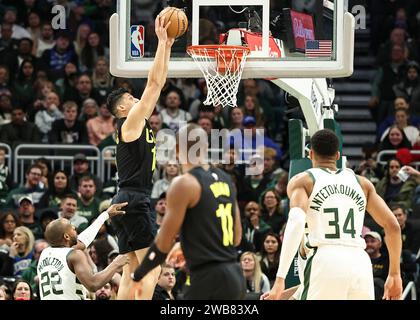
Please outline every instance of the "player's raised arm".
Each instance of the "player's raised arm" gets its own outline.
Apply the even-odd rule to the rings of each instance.
[[[86,248],[92,243],[95,238],[101,227],[108,219],[118,215],[122,215],[125,214],[124,207],[127,206],[128,202],[123,202],[125,203],[113,204],[105,211],[100,214],[90,226],[86,229],[78,236],[78,240],[77,244],[72,247],[75,249],[83,250]]]
[[[366,193],[367,201],[367,205],[366,209],[373,218],[385,231],[385,240],[389,255],[389,268],[388,277],[386,281],[384,289],[385,289],[383,298],[389,300],[401,299],[402,291],[402,282],[400,270],[400,260],[402,247],[401,230],[397,220],[394,215],[385,202],[377,193],[372,183],[364,177],[359,177],[358,177],[361,182],[362,186]]]
[[[261,299],[268,300],[279,300],[285,289],[285,279],[291,264],[299,248],[299,246],[304,234],[306,216],[306,212],[308,205],[308,199],[309,199],[305,184],[312,183],[307,173],[303,173],[293,178],[288,184],[287,191],[290,201],[290,210],[288,220],[286,226],[279,262],[279,265],[276,280],[271,291],[262,295]]]
[[[155,21],[155,32],[158,39],[158,44],[153,64],[149,72],[146,87],[141,98],[128,113],[127,120],[123,123],[121,134],[124,141],[129,142],[136,140],[141,134],[143,130],[145,122],[144,120],[149,118],[152,113],[159,98],[162,89],[165,83],[168,70],[168,63],[170,55],[170,49],[174,40],[167,37],[167,29],[170,24],[164,25],[164,19],[158,16]]]
[[[167,38],[165,52],[164,67],[164,71],[161,76],[163,80],[164,85],[165,84],[167,77],[168,72],[168,68],[171,52],[172,46],[175,40],[174,38]],[[150,114],[149,117],[151,114],[150,112]],[[153,112],[153,109],[152,110]]]

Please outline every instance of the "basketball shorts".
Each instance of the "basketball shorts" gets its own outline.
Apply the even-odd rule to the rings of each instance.
[[[116,216],[111,219],[111,224],[115,231],[118,241],[119,251],[122,254],[149,247],[155,237],[157,229],[155,216],[151,209],[150,202],[150,198],[148,194],[132,189],[120,189],[113,199],[111,204],[126,202],[129,204],[122,210],[125,210],[125,215]]]
[[[300,300],[303,291],[304,283],[304,272],[308,259],[313,255],[314,251],[314,250],[306,246],[306,240],[303,249],[301,247],[298,254],[298,263],[297,261],[298,272],[300,283],[299,287],[298,288],[293,295],[293,300]],[[304,251],[304,255],[303,256],[301,252],[302,250]]]
[[[227,262],[223,263],[214,263],[205,265],[191,272],[191,284],[186,292],[185,297],[186,300],[240,300],[244,299],[246,291],[245,280],[239,263],[235,262]]]
[[[374,300],[374,291],[373,274],[371,261],[368,255],[362,248],[330,245],[324,245],[314,249],[313,253],[306,261],[306,265],[304,271],[303,288],[301,286],[300,299],[305,300]]]

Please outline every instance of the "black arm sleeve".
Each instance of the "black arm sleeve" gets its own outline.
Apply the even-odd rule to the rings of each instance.
[[[160,251],[157,247],[155,243],[154,241],[153,243],[146,254],[140,266],[139,265],[133,274],[132,277],[133,280],[138,282],[152,270],[156,267],[163,263],[165,261],[167,254]]]

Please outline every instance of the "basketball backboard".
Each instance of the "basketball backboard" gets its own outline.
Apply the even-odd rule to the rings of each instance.
[[[188,32],[176,41],[173,47],[169,69],[168,77],[201,78],[203,74],[186,51],[187,46],[192,45],[228,43],[234,45],[246,43],[252,51],[246,62],[242,78],[312,78],[343,77],[351,75],[353,71],[354,37],[354,18],[347,10],[347,0],[221,0],[180,0],[176,1],[162,0],[119,0],[117,4],[117,12],[110,18],[110,29],[111,73],[116,76],[146,78],[154,56],[157,41],[154,31],[154,19],[159,12],[168,5],[185,8],[189,21]]]

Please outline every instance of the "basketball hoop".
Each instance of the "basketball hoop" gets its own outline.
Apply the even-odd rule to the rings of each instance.
[[[204,102],[205,105],[237,107],[237,97],[236,97],[241,77],[247,57],[250,52],[249,47],[240,46],[218,45],[197,45],[187,47],[187,52],[194,60],[202,72],[206,80],[208,92],[207,98]]]

